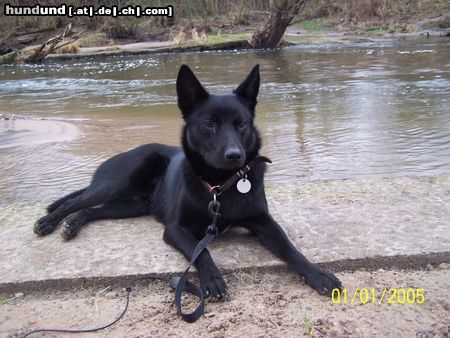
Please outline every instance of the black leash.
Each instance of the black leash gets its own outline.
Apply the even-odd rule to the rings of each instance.
[[[205,303],[203,291],[200,287],[186,280],[189,270],[203,250],[218,236],[218,232],[217,221],[220,216],[219,212],[220,208],[220,204],[216,198],[216,194],[214,193],[214,199],[209,203],[208,208],[209,211],[213,217],[211,225],[209,225],[203,238],[196,246],[192,255],[189,265],[180,277],[173,277],[169,284],[171,288],[175,289],[175,303],[178,313],[182,319],[190,323],[194,322],[202,316],[204,312],[204,303]],[[196,296],[199,298],[199,303],[194,311],[187,313],[182,311],[181,298],[183,291]]]

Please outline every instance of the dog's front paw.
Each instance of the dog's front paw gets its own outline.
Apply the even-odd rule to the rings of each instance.
[[[49,234],[53,232],[59,223],[55,218],[50,215],[46,215],[38,220],[34,225],[33,230],[33,232],[39,236],[44,236]]]
[[[332,274],[327,271],[317,267],[314,271],[306,275],[305,276],[305,282],[313,288],[318,291],[319,294],[326,295],[331,295],[333,289],[342,289],[342,285],[339,279]]]
[[[201,285],[205,296],[209,297],[213,297],[221,299],[227,294],[227,287],[225,282],[218,269],[215,266],[199,269],[199,276]]]

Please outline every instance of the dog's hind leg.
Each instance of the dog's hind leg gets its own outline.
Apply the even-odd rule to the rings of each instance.
[[[35,224],[33,230],[37,235],[42,236],[46,235],[54,231],[57,226],[65,217],[74,212],[86,208],[91,207],[105,203],[108,199],[100,191],[96,190],[92,190],[86,189],[82,194],[75,197],[76,198],[69,199],[62,203],[57,209],[45,216],[39,219]]]
[[[59,199],[52,203],[47,207],[47,211],[48,213],[52,213],[54,211],[59,207],[65,202],[78,196],[85,192],[86,188],[79,190],[71,193]]]
[[[74,238],[83,225],[91,221],[103,219],[116,219],[138,217],[150,213],[150,208],[148,203],[138,199],[131,199],[127,200],[119,200],[110,202],[101,207],[95,208],[88,208],[80,210],[66,217],[63,223],[61,234],[64,239],[68,240]]]

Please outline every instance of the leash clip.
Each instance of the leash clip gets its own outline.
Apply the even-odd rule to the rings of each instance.
[[[219,209],[220,211],[220,202],[219,202],[215,199],[209,202],[208,209],[209,213],[213,216],[213,220],[216,217],[220,216]]]
[[[216,199],[216,197],[220,195],[222,193],[221,186],[219,185],[215,185],[217,186],[212,186],[210,189],[210,193],[213,194],[215,201]]]
[[[216,237],[218,236],[219,232],[219,230],[217,226],[217,221],[220,216],[219,209],[220,211],[220,202],[219,202],[215,199],[209,203],[208,208],[209,213],[212,215],[212,221],[211,225],[208,226],[206,231],[205,234],[212,234]],[[214,196],[215,198],[215,193]]]

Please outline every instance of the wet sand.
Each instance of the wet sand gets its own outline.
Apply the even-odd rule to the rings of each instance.
[[[65,142],[72,141],[80,136],[80,131],[75,125],[62,121],[43,119],[42,118],[18,117],[12,115],[0,114],[0,149],[5,148],[18,147],[26,145],[36,145],[55,142]]]

